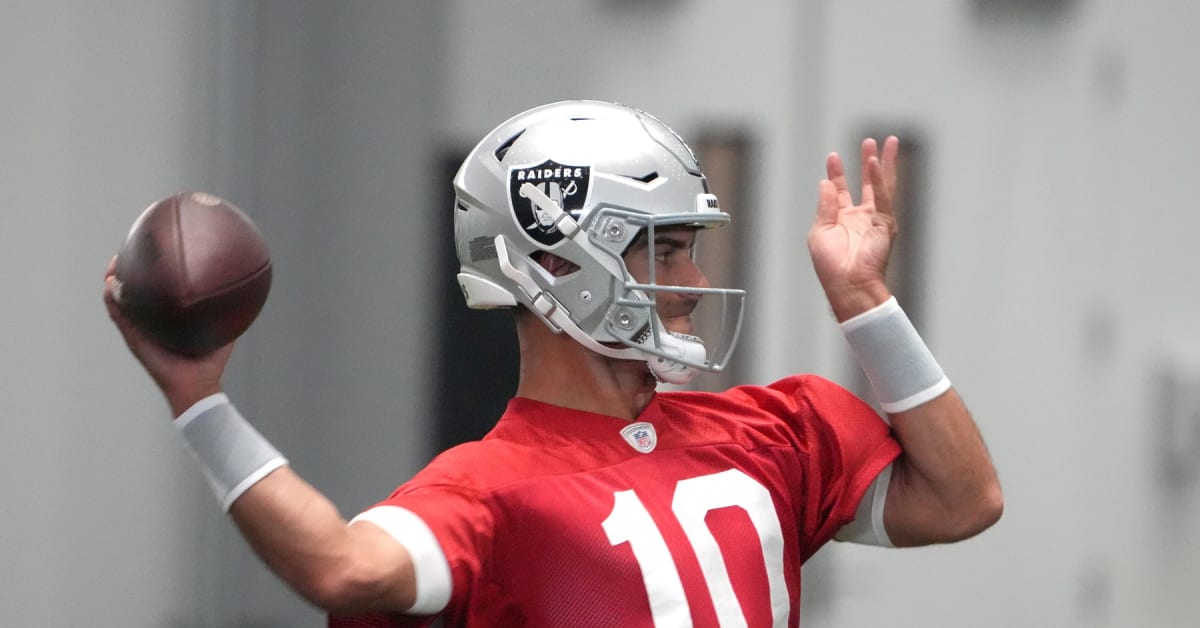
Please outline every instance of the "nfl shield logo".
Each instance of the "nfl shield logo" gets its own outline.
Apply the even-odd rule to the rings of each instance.
[[[642,453],[649,453],[654,450],[657,443],[657,439],[655,429],[652,424],[645,422],[637,422],[624,427],[620,432],[623,438],[636,450]]]

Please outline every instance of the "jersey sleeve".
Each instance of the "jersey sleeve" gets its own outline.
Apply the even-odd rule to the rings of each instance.
[[[383,501],[373,506],[353,519],[351,525],[358,525],[365,521],[377,525],[404,545],[413,559],[417,593],[416,603],[406,614],[410,616],[428,616],[441,614],[449,608],[462,608],[492,552],[494,517],[471,483],[464,478],[443,473],[449,466],[436,461]],[[394,618],[396,626],[423,625],[413,617],[408,621]]]
[[[782,396],[796,438],[797,450],[804,470],[798,504],[798,516],[802,526],[802,552],[805,560],[832,537],[844,525],[854,519],[859,504],[871,483],[880,472],[901,453],[899,443],[891,436],[890,427],[874,409],[849,391],[826,379],[809,375],[780,380],[767,388]]]
[[[423,617],[385,614],[381,613],[371,613],[351,616],[343,615],[328,615],[326,623],[327,628],[424,628],[434,625],[435,617]]]

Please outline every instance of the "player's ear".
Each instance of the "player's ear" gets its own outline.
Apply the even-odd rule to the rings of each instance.
[[[534,254],[534,259],[546,270],[556,277],[560,277],[568,275],[579,270],[579,266],[563,258],[551,253],[541,251]]]

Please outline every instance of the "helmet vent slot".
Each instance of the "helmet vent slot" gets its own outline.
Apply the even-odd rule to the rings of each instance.
[[[646,184],[647,184],[659,178],[657,171],[650,171],[650,172],[641,176],[637,176],[626,174],[620,175],[620,176]]]
[[[507,152],[512,146],[523,134],[526,131],[523,129],[508,139],[499,146],[494,153],[495,157],[498,161],[502,161]]]

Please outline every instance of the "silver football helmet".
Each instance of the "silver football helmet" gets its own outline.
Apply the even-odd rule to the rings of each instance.
[[[541,106],[513,117],[486,136],[468,156],[455,177],[455,242],[462,271],[457,276],[469,307],[481,309],[524,305],[554,330],[564,332],[593,351],[615,358],[645,360],[658,380],[685,384],[698,370],[721,371],[726,365],[740,333],[744,290],[661,285],[655,282],[653,258],[649,260],[650,276],[644,284],[629,274],[622,256],[643,230],[653,244],[655,228],[678,225],[706,228],[724,225],[730,220],[708,188],[696,156],[670,128],[643,111],[617,104],[592,101],[567,101]],[[707,338],[709,348],[699,337],[667,331],[656,311],[655,295],[664,291],[700,294],[720,320],[709,322],[715,337]],[[533,257],[544,250],[577,265],[579,269],[564,276],[552,276]],[[652,243],[646,255],[655,255]]]

